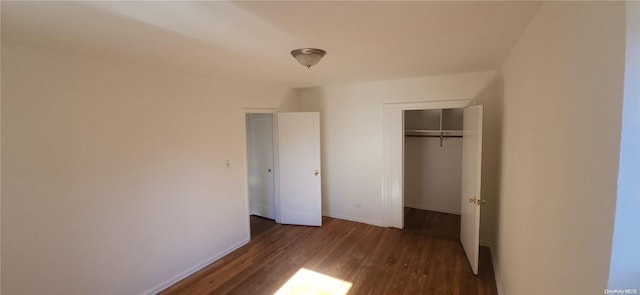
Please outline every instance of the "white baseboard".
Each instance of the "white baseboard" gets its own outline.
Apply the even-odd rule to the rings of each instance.
[[[445,208],[440,208],[418,204],[409,203],[405,203],[404,206],[406,207],[424,210],[434,211],[439,212],[453,214],[460,215],[462,211],[458,210]]]
[[[386,227],[382,222],[369,220],[367,219],[355,218],[348,216],[338,214],[334,214],[330,212],[323,212],[322,215],[325,216],[333,218],[341,219],[351,221],[363,223],[381,227]]]
[[[249,242],[249,239],[247,239],[235,244],[215,255],[191,267],[185,271],[161,283],[140,294],[143,295],[151,295],[156,294],[165,289],[171,286],[181,280],[196,272],[232,252],[243,246]]]
[[[482,246],[489,247],[491,256],[494,274],[497,291],[497,295],[502,295],[504,294],[502,290],[501,283],[501,278],[499,268],[497,264],[497,262],[494,249],[491,245],[487,244],[486,244]]]

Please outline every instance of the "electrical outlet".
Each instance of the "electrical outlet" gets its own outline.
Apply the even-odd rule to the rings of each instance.
[[[229,168],[230,168],[230,162],[231,161],[227,160],[225,162],[226,167]]]

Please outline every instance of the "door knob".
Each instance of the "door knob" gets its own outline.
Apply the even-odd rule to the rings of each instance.
[[[485,200],[480,199],[476,199],[475,197],[473,198],[469,198],[468,202],[473,203],[477,205],[481,205],[485,204]]]
[[[315,170],[314,174],[315,176],[319,176],[320,174],[321,173],[317,170]]]

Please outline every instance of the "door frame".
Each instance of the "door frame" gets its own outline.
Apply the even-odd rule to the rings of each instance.
[[[280,200],[279,177],[279,164],[278,157],[277,134],[277,117],[278,109],[272,108],[243,108],[243,138],[244,142],[243,147],[243,159],[244,181],[245,207],[246,209],[245,214],[249,221],[250,212],[249,185],[248,181],[249,171],[248,166],[247,129],[246,118],[247,114],[264,113],[268,113],[273,114],[273,119],[272,123],[273,127],[273,153],[274,165],[273,169],[274,175],[274,192],[275,220],[278,224],[280,221]],[[250,237],[250,222],[247,222],[247,228]]]
[[[445,100],[441,101],[430,101],[399,103],[383,103],[383,176],[382,187],[384,222],[385,226],[402,229],[404,226],[404,110],[411,110],[433,109],[456,108],[464,108],[470,104],[473,100]]]

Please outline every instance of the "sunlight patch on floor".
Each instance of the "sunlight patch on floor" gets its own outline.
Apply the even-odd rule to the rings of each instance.
[[[345,281],[319,273],[303,268],[301,268],[274,294],[277,295],[294,295],[292,294],[301,295],[301,294],[308,295],[345,295],[352,286],[352,282]]]

